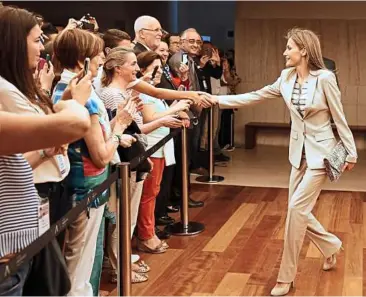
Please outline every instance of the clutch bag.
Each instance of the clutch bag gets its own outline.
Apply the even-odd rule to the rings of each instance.
[[[342,173],[342,169],[346,161],[346,158],[348,154],[341,140],[337,144],[326,158],[324,158],[324,161],[326,172],[329,178],[332,182],[337,181],[340,177]]]

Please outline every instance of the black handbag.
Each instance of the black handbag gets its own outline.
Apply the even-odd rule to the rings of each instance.
[[[59,245],[55,238],[46,245],[38,254],[33,257],[31,269],[23,289],[23,296],[65,296],[71,290],[71,283],[67,267]]]
[[[130,125],[124,132],[124,134],[128,134],[134,137],[137,140],[130,147],[126,148],[119,146],[117,150],[119,155],[122,162],[129,162],[135,158],[139,156],[141,156],[146,152],[145,147],[140,136],[141,132],[137,124],[133,121]],[[147,172],[147,173],[151,171],[151,166],[150,164],[146,159],[138,164],[137,167],[132,169],[132,170],[136,170],[138,172]]]

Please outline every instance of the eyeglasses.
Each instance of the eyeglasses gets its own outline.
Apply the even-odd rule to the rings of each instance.
[[[161,28],[153,29],[142,28],[141,30],[151,31],[152,32],[157,33],[155,34],[162,33],[164,35],[168,34],[168,32]]]
[[[188,43],[192,45],[196,43],[198,46],[202,46],[203,43],[202,40],[188,39],[189,40],[185,39],[181,39],[184,41],[188,41]]]

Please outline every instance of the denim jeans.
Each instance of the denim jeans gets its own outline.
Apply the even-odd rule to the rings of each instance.
[[[31,264],[31,262],[28,262],[21,266],[16,273],[6,279],[1,283],[0,284],[0,296],[22,296],[24,284],[30,270]],[[0,267],[4,265],[6,264],[0,264]]]

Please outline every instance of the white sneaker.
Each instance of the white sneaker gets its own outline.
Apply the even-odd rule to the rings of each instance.
[[[140,257],[139,255],[135,254],[131,254],[131,262],[133,263],[137,263],[135,262],[139,261]]]

